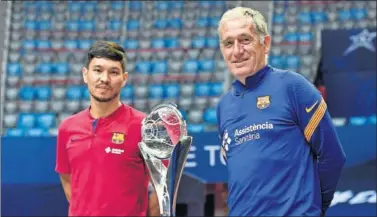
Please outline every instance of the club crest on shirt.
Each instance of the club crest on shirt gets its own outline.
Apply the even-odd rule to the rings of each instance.
[[[122,144],[124,141],[125,137],[124,133],[113,132],[112,137],[112,143],[118,144]]]
[[[270,96],[265,96],[261,97],[258,97],[257,100],[257,108],[261,109],[265,109],[265,108],[269,107],[270,103]]]

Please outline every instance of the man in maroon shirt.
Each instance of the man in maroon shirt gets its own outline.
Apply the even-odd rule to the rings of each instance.
[[[126,84],[128,75],[125,71],[125,50],[117,44],[112,42],[98,41],[89,49],[87,66],[82,69],[83,78],[88,87],[90,94],[90,107],[66,119],[59,125],[57,140],[56,170],[59,174],[65,194],[69,202],[69,216],[145,216],[147,212],[148,200],[148,181],[149,177],[146,166],[139,151],[138,144],[141,140],[141,122],[145,115],[141,112],[124,104],[120,100],[120,90]]]

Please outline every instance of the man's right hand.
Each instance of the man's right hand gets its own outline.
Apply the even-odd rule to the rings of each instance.
[[[66,196],[68,202],[70,202],[71,196],[71,175],[69,174],[60,174],[60,178],[64,192]]]
[[[149,197],[148,210],[148,216],[160,216],[160,212],[159,205],[156,192],[154,191],[156,190],[153,190],[150,195]]]

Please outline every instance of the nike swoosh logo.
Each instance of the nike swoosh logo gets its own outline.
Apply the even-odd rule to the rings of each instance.
[[[72,142],[76,142],[76,141],[81,139],[83,137],[73,136],[75,137],[71,137],[70,140]]]
[[[311,112],[313,108],[317,105],[318,101],[318,99],[311,107],[307,108],[308,107],[305,108],[306,112],[307,113]]]

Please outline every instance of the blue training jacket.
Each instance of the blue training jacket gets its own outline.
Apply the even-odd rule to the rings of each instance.
[[[230,216],[319,216],[325,213],[331,202],[345,161],[345,154],[342,148],[334,127],[325,102],[318,90],[300,74],[289,71],[277,69],[268,65],[246,80],[245,85],[238,81],[233,82],[232,88],[221,99],[217,107],[217,116],[219,132],[222,139],[222,153],[226,159],[228,170],[228,207]]]

